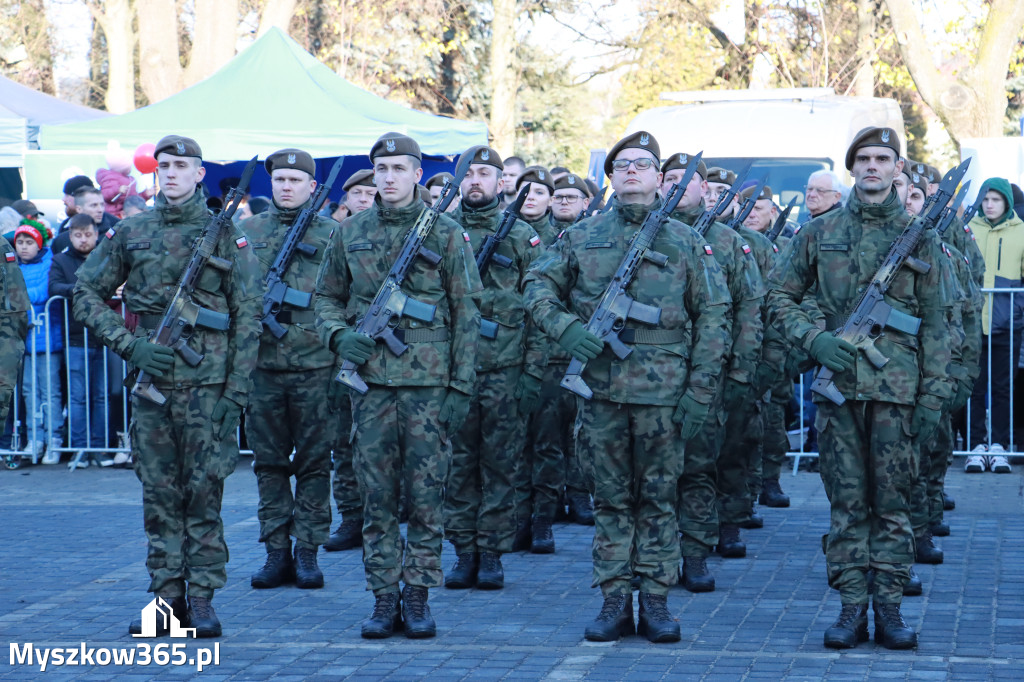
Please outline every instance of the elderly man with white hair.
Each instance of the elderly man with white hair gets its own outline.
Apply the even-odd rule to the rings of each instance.
[[[848,194],[848,188],[844,186],[837,174],[831,170],[823,169],[810,174],[805,191],[805,203],[810,215],[809,219],[815,218],[841,205]]]

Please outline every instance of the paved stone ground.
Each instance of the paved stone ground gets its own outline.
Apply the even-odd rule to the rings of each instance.
[[[943,566],[918,566],[926,593],[905,602],[906,619],[921,632],[919,648],[911,652],[890,652],[870,642],[843,654],[822,648],[822,634],[839,610],[838,596],[827,588],[819,537],[827,530],[828,506],[816,473],[783,477],[794,504],[787,510],[763,509],[765,529],[745,532],[747,559],[709,561],[719,587],[713,594],[692,595],[677,587],[668,602],[682,625],[681,643],[656,646],[634,636],[609,645],[584,642],[583,629],[601,608],[600,592],[590,587],[590,528],[566,525],[555,526],[556,555],[514,554],[505,558],[506,589],[496,592],[435,590],[430,600],[440,633],[435,640],[362,641],[358,625],[371,609],[372,596],[365,591],[359,551],[320,555],[327,583],[323,591],[251,590],[248,576],[262,564],[263,550],[257,541],[256,483],[245,459],[226,485],[224,515],[231,556],[228,585],[214,600],[226,631],[220,641],[220,664],[199,674],[202,679],[412,679],[429,676],[432,680],[607,679],[841,680],[852,679],[1024,679],[1024,487],[1018,466],[1013,475],[966,475],[955,467],[947,483],[959,506],[947,516],[954,534],[940,541],[947,559]],[[38,647],[132,647],[139,642],[126,634],[127,622],[148,602],[139,485],[131,471],[91,469],[70,473],[64,468],[38,466],[0,472],[0,640]],[[45,678],[108,679],[188,678],[197,675],[194,667],[49,667]],[[0,678],[41,678],[38,666],[14,665],[4,651]],[[213,640],[188,641],[189,656]],[[451,548],[445,545],[445,566],[453,564]]]

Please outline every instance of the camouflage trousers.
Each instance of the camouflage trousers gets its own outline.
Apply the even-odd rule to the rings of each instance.
[[[188,596],[209,597],[226,583],[226,567],[229,557],[220,514],[224,479],[234,470],[239,454],[234,433],[222,442],[217,440],[210,417],[223,391],[223,384],[175,389],[159,387],[167,399],[163,406],[136,397],[132,399],[131,445],[135,472],[142,484],[144,526],[148,542],[147,567],[151,577],[149,591],[168,597],[183,596],[188,582]]]
[[[919,446],[918,474],[914,482],[911,498],[911,523],[915,537],[920,537],[930,524],[937,524],[943,522],[943,492],[945,476],[952,456],[953,448],[951,413],[944,412],[938,426],[932,436]]]
[[[525,421],[519,416],[518,401],[512,396],[522,369],[517,366],[477,374],[475,391],[465,424],[452,440],[452,457],[448,475],[445,500],[445,536],[460,553],[481,551],[501,554],[511,551],[517,524],[515,484],[524,441]]]
[[[770,399],[765,403],[763,412],[764,430],[761,459],[755,467],[755,471],[750,481],[751,493],[754,499],[760,494],[763,480],[778,480],[787,459],[786,454],[789,450],[786,420],[786,408],[794,394],[793,382],[787,376],[783,381],[772,388]]]
[[[672,421],[673,407],[623,404],[594,399],[580,402],[577,441],[585,476],[594,483],[595,529],[593,544],[594,586],[600,586],[604,596],[627,595],[631,593],[630,580],[634,573],[640,576],[642,592],[665,595],[678,580],[679,548],[676,513],[678,479],[684,468],[684,446],[677,427]]]
[[[352,418],[355,425],[353,464],[363,497],[363,559],[368,588],[376,595],[399,591],[399,581],[411,586],[436,587],[442,585],[441,551],[443,527],[442,516],[444,485],[450,453],[450,445],[437,419],[447,389],[440,387],[408,387],[390,388],[371,384],[366,395],[352,395]],[[399,526],[399,495],[403,480],[410,499],[407,539],[404,543]]]
[[[551,364],[545,370],[538,409],[529,418],[525,436],[526,442],[517,475],[516,490],[516,507],[519,518],[529,518],[531,514],[550,519],[554,519],[563,487],[567,487],[567,471],[575,460],[572,435],[576,409],[575,395],[560,387],[560,381],[565,372],[566,364]],[[578,463],[573,467],[578,471]]]
[[[298,545],[312,550],[327,541],[331,518],[329,499],[331,446],[336,440],[336,423],[330,412],[327,398],[329,383],[332,379],[331,367],[301,371],[268,371],[257,369],[252,374],[254,385],[251,401],[246,411],[245,430],[248,443],[254,452],[254,471],[258,482],[260,538],[268,550],[290,548],[290,537],[295,537]],[[294,495],[291,483],[292,475],[295,479]]]
[[[18,379],[24,354],[24,321],[19,321],[16,315],[0,312],[0,429],[4,429]]]
[[[333,497],[339,516],[345,519],[355,519],[362,520],[362,502],[353,465],[351,400],[346,389],[344,394],[335,400],[337,404],[333,405],[331,415],[337,426],[336,438],[333,448],[333,478],[332,489]],[[332,369],[332,381],[336,373]]]
[[[825,490],[831,505],[831,524],[825,547],[829,585],[839,591],[843,604],[865,604],[869,598],[866,573],[875,568],[874,596],[877,603],[901,603],[904,585],[915,557],[914,538],[910,521],[910,493],[917,471],[917,448],[909,434],[913,407],[889,403],[847,400],[841,407],[827,401],[819,402],[816,424],[819,434],[820,470]]]
[[[684,557],[708,557],[713,546],[718,543],[719,520],[717,504],[717,463],[724,436],[724,424],[726,416],[722,402],[722,391],[716,391],[709,416],[695,437],[686,443],[682,474],[679,479],[677,504],[678,526],[681,537],[681,552]]]
[[[755,476],[761,460],[761,450],[764,433],[764,399],[758,398],[750,401],[728,414],[725,426],[725,432],[717,463],[718,513],[720,524],[740,524],[750,518],[753,500],[751,496],[750,481]]]

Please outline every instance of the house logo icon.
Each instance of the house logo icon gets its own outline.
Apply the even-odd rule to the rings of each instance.
[[[132,635],[137,638],[154,638],[158,636],[158,632],[162,634],[167,633],[173,638],[179,638],[196,637],[196,629],[183,627],[171,608],[170,604],[161,597],[155,597],[141,612],[142,633]]]

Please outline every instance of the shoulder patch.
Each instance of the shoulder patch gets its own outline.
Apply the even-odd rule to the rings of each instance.
[[[16,261],[16,256],[15,252],[9,252],[5,253],[5,258],[6,262],[10,263]]]
[[[703,247],[705,252],[707,255],[712,256],[713,254],[713,250],[711,246],[707,244],[706,243]]]
[[[111,227],[106,231],[105,235],[107,239],[113,239],[113,238],[116,234],[115,228]]]
[[[541,242],[540,237],[535,234],[529,241],[530,245],[534,247],[538,246]]]
[[[467,232],[465,231],[462,232],[465,242],[467,242],[467,243],[471,241],[469,236]]]
[[[772,247],[775,253],[778,253],[779,251],[779,250],[776,244],[772,243]]]
[[[563,229],[563,230],[559,232],[556,238],[556,240],[560,240],[566,232],[567,231]]]
[[[246,247],[248,243],[246,237],[243,235],[235,240],[236,246],[240,249]]]
[[[749,254],[751,253],[751,249],[749,245],[745,243],[742,244],[742,249],[745,254]]]

